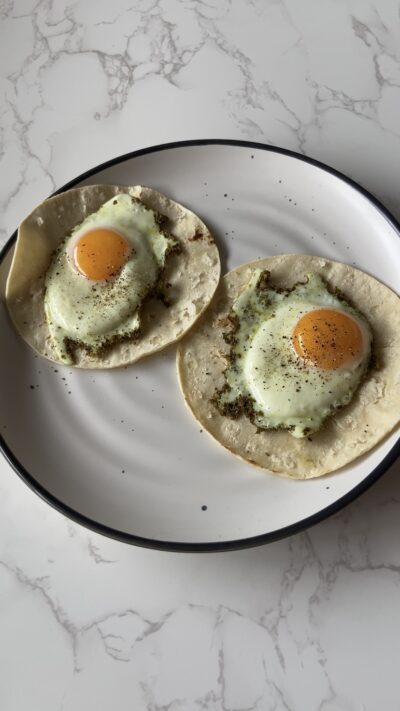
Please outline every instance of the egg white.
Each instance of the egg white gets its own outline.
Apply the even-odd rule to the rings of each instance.
[[[165,235],[158,225],[155,213],[135,198],[125,193],[117,195],[102,205],[98,211],[88,216],[71,234],[61,246],[48,270],[45,281],[45,313],[53,346],[62,362],[72,363],[71,342],[93,352],[100,351],[107,343],[117,339],[132,337],[137,334],[140,326],[140,307],[144,299],[156,285],[160,271],[164,265],[167,253],[177,243],[174,239]],[[120,233],[132,247],[132,254],[117,275],[108,281],[93,281],[80,274],[74,266],[72,257],[75,245],[83,234],[94,228],[108,228]]]
[[[350,402],[367,369],[371,353],[371,332],[366,320],[347,303],[328,290],[326,285],[318,274],[308,274],[305,283],[298,284],[291,290],[278,292],[273,289],[257,288],[263,270],[254,270],[250,282],[232,306],[237,325],[231,350],[231,361],[225,373],[226,386],[216,400],[222,412],[245,397],[251,402],[252,420],[257,427],[268,429],[288,429],[294,437],[303,437],[320,429],[324,420],[336,410]],[[306,363],[296,355],[292,343],[292,333],[298,321],[309,311],[322,308],[336,309],[344,312],[358,323],[362,336],[362,353],[344,366],[335,370],[321,369]]]

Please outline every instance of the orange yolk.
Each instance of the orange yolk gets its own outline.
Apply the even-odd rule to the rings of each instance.
[[[332,370],[340,368],[361,354],[363,347],[362,332],[356,321],[343,312],[332,309],[317,309],[307,313],[299,320],[293,332],[292,340],[295,352],[301,358],[321,369]]]
[[[75,264],[80,273],[89,279],[97,281],[108,280],[118,273],[128,259],[131,252],[131,247],[129,243],[123,236],[111,229],[105,228],[96,228],[86,233],[80,237],[75,246],[73,255]]]

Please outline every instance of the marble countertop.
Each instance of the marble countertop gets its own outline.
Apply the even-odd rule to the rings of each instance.
[[[103,538],[67,520],[30,491],[2,459],[0,469],[0,707],[2,711],[142,710],[155,711],[370,711],[399,709],[398,666],[400,651],[400,466],[396,463],[374,487],[340,513],[301,535],[257,549],[225,554],[172,554],[143,550]],[[114,156],[153,144],[177,140],[212,137],[250,139],[289,148],[326,162],[357,180],[400,218],[400,36],[397,0],[325,2],[286,0],[85,0],[3,0],[0,11],[1,98],[1,243],[37,202],[80,173]]]

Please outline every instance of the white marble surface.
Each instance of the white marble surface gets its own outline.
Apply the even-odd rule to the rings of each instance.
[[[48,507],[1,460],[0,469],[0,711],[78,711],[82,710],[215,711],[370,711],[399,709],[398,672],[400,653],[400,467],[397,463],[367,494],[333,518],[296,537],[258,549],[229,554],[181,555],[136,549],[88,532]],[[254,139],[297,150],[326,162],[360,181],[400,218],[400,56],[399,3],[394,0],[348,0],[323,2],[290,0],[112,0],[5,0],[0,4],[1,130],[1,212],[2,242],[36,203],[79,173],[114,156],[154,143],[192,138],[221,137]]]

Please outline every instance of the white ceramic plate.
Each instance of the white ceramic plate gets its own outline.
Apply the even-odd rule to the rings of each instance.
[[[55,365],[35,355],[15,333],[2,304],[0,320],[1,343],[0,358],[0,426],[3,452],[22,479],[48,502],[78,522],[112,537],[141,545],[170,550],[224,550],[260,544],[294,533],[328,516],[361,493],[386,470],[400,451],[395,432],[373,451],[335,474],[303,482],[286,480],[256,469],[228,454],[203,431],[185,408],[175,374],[175,348],[126,369],[101,372],[83,371]],[[94,183],[148,184],[195,210],[211,228],[220,247],[223,272],[258,257],[293,252],[320,255],[355,265],[396,289],[400,267],[400,230],[395,221],[377,201],[350,180],[323,165],[293,153],[258,144],[230,141],[197,141],[153,147],[124,156],[86,173],[61,189]],[[15,240],[14,234],[2,252],[3,284]]]

